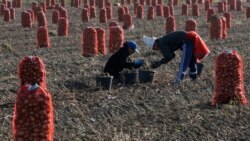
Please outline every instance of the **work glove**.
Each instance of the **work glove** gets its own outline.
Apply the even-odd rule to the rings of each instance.
[[[134,61],[134,68],[136,69],[140,67],[144,64],[144,60],[142,59],[138,59]]]
[[[155,61],[151,63],[151,68],[154,69],[160,67],[162,65],[161,61]]]
[[[204,66],[202,63],[197,63],[197,75],[200,76],[202,72],[202,70]]]

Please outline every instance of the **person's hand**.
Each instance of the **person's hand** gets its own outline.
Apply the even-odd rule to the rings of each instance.
[[[144,60],[142,59],[138,59],[134,61],[134,68],[136,69],[140,67],[144,64]]]
[[[159,61],[155,61],[151,63],[151,68],[154,69],[159,67],[163,64]]]

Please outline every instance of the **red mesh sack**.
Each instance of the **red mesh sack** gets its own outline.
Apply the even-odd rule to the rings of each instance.
[[[13,20],[15,19],[15,9],[14,8],[10,8],[10,19]]]
[[[81,14],[82,18],[82,22],[89,22],[89,18],[88,9],[84,8],[82,10],[82,16]]]
[[[79,6],[79,0],[74,0],[74,7],[78,8]]]
[[[100,8],[98,9],[105,8],[105,4],[104,0],[99,0],[98,6]]]
[[[236,0],[230,0],[230,4],[229,2],[230,6],[230,10],[236,10]]]
[[[169,16],[171,17],[166,18],[166,28],[165,29],[166,33],[170,33],[171,32],[176,31],[176,27],[175,18],[174,16]]]
[[[33,10],[31,9],[27,10],[27,13],[28,11],[31,15],[31,22],[34,22],[35,18],[35,15]]]
[[[242,1],[241,0],[237,0],[236,5],[236,11],[242,11]]]
[[[210,1],[209,0],[205,0],[204,7],[205,11],[207,11],[210,7]]]
[[[55,8],[56,10],[60,10],[60,6],[57,2],[57,4],[55,4]]]
[[[51,0],[46,0],[46,7],[47,7],[51,6]]]
[[[2,0],[2,4],[5,5],[7,5],[7,0]]]
[[[173,0],[173,5],[177,6],[178,4],[179,6],[179,0]]]
[[[40,86],[45,87],[47,86],[46,81],[46,72],[45,67],[43,62],[39,57],[33,56],[25,56],[20,62],[18,68],[18,74],[20,82],[20,86],[24,86],[27,84],[33,85],[37,84]]]
[[[10,12],[9,8],[6,8],[4,11],[4,20],[5,22],[9,22],[10,20]]]
[[[37,47],[40,48],[44,48],[42,47],[49,48],[50,46],[50,42],[48,34],[48,29],[46,27],[42,26],[40,26],[39,28],[38,26],[37,33]]]
[[[46,88],[39,86],[31,86],[27,85],[26,87],[25,85],[20,87],[17,93],[17,95],[14,108],[14,114],[12,122],[12,129],[14,140],[15,141],[40,141],[44,140],[49,141],[53,141],[54,127],[54,121],[53,106],[51,94],[46,90]]]
[[[42,8],[43,12],[46,12],[47,8],[46,10],[46,5],[43,1],[42,3],[41,1],[40,6]]]
[[[137,11],[136,18],[143,19],[144,17],[144,7],[142,5],[138,5],[140,6],[137,6],[137,10],[135,11]]]
[[[95,7],[90,7],[90,16],[89,14],[90,18],[96,18],[96,11]]]
[[[11,8],[12,6],[12,5],[11,1],[7,1],[7,8]]]
[[[32,24],[31,15],[29,12],[25,11],[23,11],[21,15],[21,21],[23,29],[24,28],[28,28],[26,27],[31,28],[32,28]]]
[[[170,7],[168,5],[164,5],[166,6],[163,6],[163,13],[165,18],[169,17],[171,15],[170,12]]]
[[[174,14],[174,12],[173,5],[169,5],[170,11],[170,15],[173,16]]]
[[[56,4],[55,0],[51,0],[51,5],[53,6],[57,5]]]
[[[58,21],[58,27],[57,32],[58,36],[68,36],[68,19],[62,17],[62,19],[61,17]]]
[[[188,5],[186,4],[182,4],[182,13],[180,14],[184,15],[188,15]]]
[[[163,0],[157,0],[157,4],[162,5],[163,5]]]
[[[123,6],[125,13],[125,14],[129,14],[129,10],[128,6]]]
[[[192,7],[192,16],[200,16],[199,5],[197,4],[193,4]]]
[[[82,54],[85,57],[89,57],[97,55],[98,51],[98,46],[97,33],[96,29],[91,27],[86,27],[88,28],[85,28],[83,32],[83,36],[82,49],[83,49]]]
[[[118,9],[118,21],[121,22],[123,21],[123,16],[125,13],[125,11],[123,7],[119,6]]]
[[[4,10],[6,6],[2,4],[1,5],[0,9],[1,7],[0,12],[1,16],[5,15],[4,14]]]
[[[60,17],[64,17],[64,18],[68,19],[68,16],[67,11],[64,7],[60,7],[59,10],[60,15],[59,13]]]
[[[229,11],[228,10],[227,4],[228,5],[226,0],[223,0],[222,3],[223,3],[224,11],[225,12]]]
[[[139,4],[143,6],[144,6],[145,2],[144,0],[139,0]]]
[[[135,16],[137,13],[137,8],[139,5],[139,3],[137,1],[134,6],[134,12]]]
[[[191,5],[191,0],[186,0],[186,4],[189,5]]]
[[[95,2],[96,4],[95,0],[90,0],[89,3],[90,7],[95,7]]]
[[[151,0],[146,0],[146,5],[149,6],[151,5]]]
[[[52,22],[53,24],[57,24],[60,17],[59,12],[58,10],[53,10],[52,13]]]
[[[148,9],[147,16],[147,20],[153,20],[154,18],[154,7],[153,6],[149,6]]]
[[[104,55],[108,54],[107,53],[106,44],[106,40],[105,36],[106,38],[105,30],[101,28],[96,28],[97,33],[98,47],[98,52]]]
[[[112,3],[109,1],[106,2],[106,7],[111,7],[112,9]]]
[[[112,11],[112,7],[106,7],[107,20],[108,19],[112,19],[112,14],[113,16]]]
[[[34,13],[35,18],[37,14],[36,12],[36,8],[38,4],[38,3],[34,1],[33,3],[32,1],[32,10]]]
[[[12,7],[15,8],[16,8],[16,0],[12,0]]]
[[[109,33],[109,52],[112,53],[113,53],[120,49],[120,47],[122,47],[124,40],[124,29],[123,31],[122,27],[118,26],[112,26],[111,28],[110,26]]]
[[[215,15],[215,12],[213,8],[209,8],[206,13],[206,18],[208,23],[210,21],[212,16]]]
[[[129,14],[124,14],[123,19],[123,28],[127,30],[134,28],[133,27],[133,23],[132,16]]]
[[[245,96],[244,80],[243,71],[243,61],[241,56],[235,51],[227,51],[218,55],[216,59],[215,72],[215,83],[214,94],[212,100],[212,105],[221,104],[226,104],[232,101],[240,102],[241,104],[245,105],[247,104],[247,100]]]
[[[21,8],[22,6],[22,0],[16,0],[16,6],[17,8]]]
[[[127,4],[130,5],[131,4],[131,0],[127,0]]]
[[[229,30],[232,26],[232,20],[231,13],[226,12],[228,13],[223,13],[223,15],[226,19],[227,28],[229,28]]]
[[[37,17],[38,27],[43,26],[47,26],[47,22],[44,12],[40,11],[42,12],[38,12],[37,15]]]
[[[213,16],[211,17],[210,26],[209,32],[210,34],[210,39],[222,39],[222,34],[223,26],[221,18],[218,16]]]
[[[106,9],[105,8],[101,8],[103,9],[100,9],[99,20],[100,23],[106,23],[107,21]]]
[[[84,5],[88,4],[88,0],[84,0],[83,4],[84,2]],[[98,1],[97,0],[97,2],[98,2]]]
[[[226,18],[223,16],[221,16],[222,26],[222,39],[227,39],[227,31]]]
[[[156,16],[163,16],[163,6],[159,4],[156,6]]]
[[[196,31],[197,24],[195,19],[191,18],[190,18],[186,20],[185,25],[185,31],[188,31],[186,32],[191,31]]]
[[[249,5],[246,9],[246,18],[250,18],[250,7]]]
[[[120,0],[120,4],[123,5],[125,5],[125,0]]]
[[[218,13],[223,13],[224,11],[224,6],[223,2],[218,2]]]
[[[152,6],[154,6],[154,8],[157,4],[157,0],[152,0]]]
[[[65,8],[66,4],[65,0],[60,0],[60,3],[63,8],[64,6]]]

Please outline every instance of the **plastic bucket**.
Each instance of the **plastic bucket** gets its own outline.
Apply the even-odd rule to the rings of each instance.
[[[139,70],[139,82],[142,83],[152,83],[154,79],[155,71],[149,71],[143,70]]]
[[[96,76],[96,85],[103,88],[103,89],[110,90],[111,90],[112,86],[113,79],[112,75],[111,77],[107,77],[103,76],[102,78],[102,76],[98,76],[97,78]]]
[[[137,74],[139,73],[135,72],[131,72],[133,73],[125,73],[123,74],[125,78],[125,84],[135,84],[137,81]]]

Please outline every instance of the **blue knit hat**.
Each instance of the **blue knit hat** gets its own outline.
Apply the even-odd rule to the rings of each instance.
[[[137,45],[135,41],[127,41],[127,46],[130,47],[130,48],[138,53],[140,52],[137,50]]]

